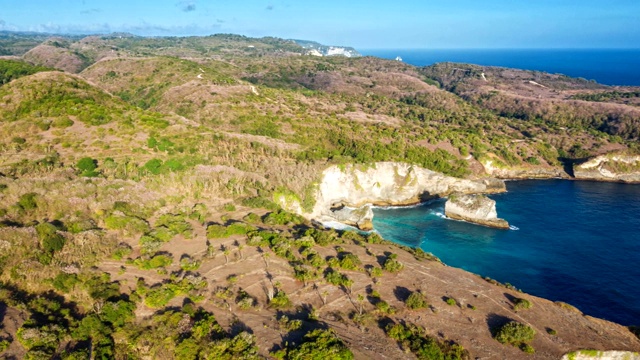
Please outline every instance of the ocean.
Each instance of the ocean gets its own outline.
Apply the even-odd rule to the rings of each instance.
[[[640,86],[640,49],[497,49],[483,50],[479,49],[441,50],[388,50],[359,50],[364,55],[375,56],[388,59],[394,59],[399,55],[406,63],[418,66],[425,66],[440,62],[456,62],[469,63],[487,66],[497,66],[564,74],[573,77],[580,77],[608,85]]]
[[[511,284],[528,293],[555,301],[563,301],[577,307],[586,314],[628,325],[640,325],[640,185],[558,180],[507,181],[507,193],[489,196],[497,201],[498,214],[518,230],[497,230],[444,218],[444,201],[440,200],[413,208],[375,209],[374,226],[384,238],[403,244],[420,248],[437,256],[446,264]]]

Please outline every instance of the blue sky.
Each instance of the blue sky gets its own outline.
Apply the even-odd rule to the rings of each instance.
[[[640,48],[640,0],[484,0],[400,0],[396,1],[326,0],[308,2],[285,0],[250,1],[232,0],[146,0],[0,0],[0,30],[35,31],[57,33],[104,33],[125,31],[139,35],[167,36],[202,35],[217,33],[233,33],[256,37],[269,36],[314,40],[327,44],[353,46],[360,49],[385,48]]]

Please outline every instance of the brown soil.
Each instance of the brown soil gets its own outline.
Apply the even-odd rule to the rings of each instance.
[[[291,318],[305,318],[305,310],[311,306],[318,311],[318,323],[306,322],[306,327],[330,326],[346,342],[358,359],[388,359],[411,358],[395,341],[387,337],[382,329],[384,325],[393,322],[414,323],[425,327],[429,334],[443,340],[452,340],[460,344],[471,353],[471,358],[494,359],[544,359],[559,358],[565,353],[579,349],[622,350],[640,351],[640,341],[625,327],[606,321],[582,315],[579,311],[565,308],[547,300],[512,290],[488,282],[476,275],[432,261],[418,261],[410,254],[392,245],[366,245],[373,255],[367,255],[365,247],[352,244],[341,245],[345,250],[358,256],[365,265],[378,266],[385,253],[397,253],[405,268],[398,274],[386,273],[375,282],[363,271],[341,271],[355,281],[352,289],[342,289],[320,280],[312,281],[305,286],[294,278],[291,266],[268,249],[246,246],[240,251],[238,245],[246,243],[243,236],[210,241],[218,249],[222,246],[232,250],[227,260],[220,250],[213,258],[203,258],[203,266],[197,271],[209,281],[209,295],[200,305],[214,313],[222,325],[231,329],[248,328],[256,336],[261,354],[266,355],[281,345],[287,336],[287,331],[279,328],[276,316],[285,314]],[[510,320],[516,320],[535,328],[536,336],[532,344],[536,351],[534,355],[526,355],[517,348],[501,344],[492,338],[492,329]],[[368,300],[364,302],[364,311],[376,314],[368,324],[358,326],[350,318],[350,314],[358,310],[357,294],[367,295],[372,290],[379,291],[382,299],[398,309],[395,315],[377,315],[375,308]],[[205,257],[206,243],[204,231],[201,226],[190,240],[176,238],[161,249],[173,253],[176,261],[170,270],[176,270],[180,255],[189,254],[195,258]],[[151,271],[140,270],[126,265],[122,262],[110,261],[102,264],[99,268],[112,274],[114,279],[133,285],[137,277],[144,277],[148,284],[162,282],[163,276]],[[234,292],[241,288],[258,300],[258,307],[251,310],[240,310],[231,299],[220,299],[214,295],[216,288],[230,286],[226,279],[233,274],[239,279],[231,287]],[[277,282],[297,307],[279,311],[267,307],[267,289]],[[407,309],[403,301],[410,291],[421,290],[427,297],[430,308],[414,311]],[[513,301],[517,298],[525,298],[534,305],[530,310],[513,311]],[[316,247],[321,256],[337,256],[334,246]],[[154,310],[142,306],[138,313],[140,317],[153,315]],[[444,301],[448,298],[456,299],[456,305],[449,305]],[[170,305],[180,306],[183,299],[174,299]],[[548,335],[547,329],[555,329],[558,335]],[[126,272],[120,273],[120,266],[126,266]]]

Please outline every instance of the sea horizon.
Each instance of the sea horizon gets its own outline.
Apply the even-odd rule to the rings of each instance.
[[[374,56],[392,60],[400,57],[405,63],[420,67],[442,62],[468,63],[483,66],[490,66],[511,68],[532,71],[539,71],[596,81],[601,84],[613,86],[640,86],[640,48],[497,48],[435,49],[421,48],[399,49],[358,49],[363,56]]]

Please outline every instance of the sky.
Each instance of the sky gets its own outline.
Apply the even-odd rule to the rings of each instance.
[[[45,0],[0,0],[0,30],[45,32],[63,34],[86,34],[124,32],[148,36],[180,36],[231,33],[255,37],[272,36],[290,39],[314,40],[327,45],[353,46],[357,49],[369,49],[536,48],[640,48],[640,0],[634,0],[407,0],[386,1],[370,0],[322,0],[318,1],[262,0]]]

